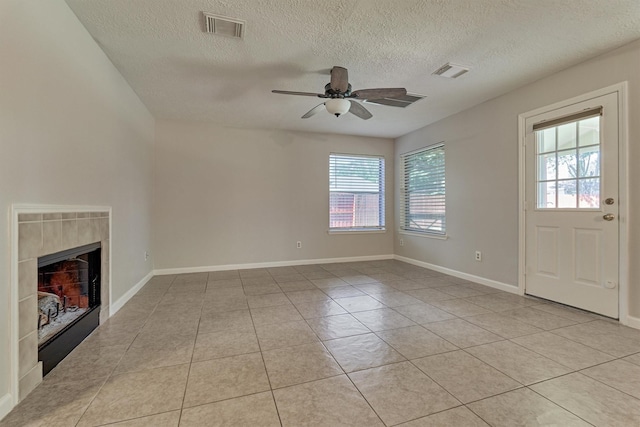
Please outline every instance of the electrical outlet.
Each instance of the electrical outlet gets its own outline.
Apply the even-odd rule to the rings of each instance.
[[[399,241],[400,246],[404,246],[404,240],[401,238]]]
[[[145,261],[149,261],[148,260],[150,256],[149,252],[147,251],[144,252],[144,257]]]
[[[476,251],[475,254],[475,260],[477,261],[481,261],[482,259],[482,255],[481,251]]]
[[[296,244],[297,249],[301,249],[302,247],[302,243],[301,241],[297,241]]]

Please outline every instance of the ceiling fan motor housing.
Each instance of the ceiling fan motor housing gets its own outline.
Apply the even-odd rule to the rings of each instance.
[[[342,98],[351,96],[352,87],[349,83],[346,91],[341,93],[340,91],[337,91],[331,88],[331,83],[329,83],[325,85],[325,95],[329,98]]]

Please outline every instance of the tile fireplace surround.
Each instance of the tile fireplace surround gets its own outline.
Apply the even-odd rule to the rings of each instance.
[[[101,306],[100,319],[101,323],[108,318],[110,299],[110,253],[109,249],[111,209],[107,207],[64,207],[48,208],[28,206],[28,208],[14,207],[12,222],[13,247],[12,264],[17,277],[12,276],[12,322],[18,322],[13,328],[12,346],[18,346],[13,349],[13,361],[12,365],[14,382],[13,393],[21,402],[42,380],[42,364],[38,360],[37,301],[37,286],[38,257],[97,242],[101,242]]]

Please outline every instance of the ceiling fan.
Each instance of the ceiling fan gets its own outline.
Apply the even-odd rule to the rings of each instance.
[[[372,115],[368,110],[353,99],[366,100],[388,98],[401,98],[407,94],[406,88],[386,88],[364,89],[352,91],[352,87],[348,80],[348,72],[346,68],[335,66],[331,70],[331,81],[326,85],[324,94],[305,92],[286,91],[278,90],[272,90],[273,93],[290,95],[309,96],[329,99],[327,101],[320,104],[315,107],[302,116],[303,119],[309,118],[324,109],[337,117],[348,112],[349,112],[364,120],[370,119]]]

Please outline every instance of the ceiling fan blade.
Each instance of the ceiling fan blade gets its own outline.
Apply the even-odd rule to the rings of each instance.
[[[344,93],[348,90],[348,73],[347,69],[339,66],[334,66],[331,71],[331,78],[330,85],[331,89],[337,92]]]
[[[407,92],[405,88],[377,88],[373,89],[367,89],[359,90],[352,92],[352,97],[360,99],[371,99],[394,98],[400,98],[406,96]]]
[[[349,112],[350,112],[360,118],[366,120],[371,119],[372,115],[366,108],[357,102],[352,100],[350,100],[351,106],[349,110]]]
[[[327,97],[323,94],[312,93],[306,92],[286,91],[280,90],[272,90],[272,93],[282,94],[289,95],[311,96],[316,97],[320,97],[322,98]]]
[[[302,116],[301,118],[305,119],[310,117],[314,115],[325,108],[325,104],[323,103],[320,104],[313,108]]]

